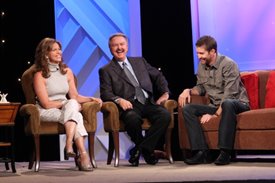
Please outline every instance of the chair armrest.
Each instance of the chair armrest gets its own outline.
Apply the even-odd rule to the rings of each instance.
[[[86,102],[82,104],[82,110],[81,112],[83,116],[84,123],[85,129],[86,127],[87,132],[95,132],[97,128],[97,114],[100,110],[100,104],[94,101],[90,102]]]
[[[39,130],[40,122],[39,112],[37,106],[33,104],[25,104],[21,106],[19,111],[20,115],[24,118],[25,126],[25,132],[28,134],[39,134]]]
[[[120,126],[119,113],[118,108],[114,102],[109,101],[107,102],[103,102],[103,104],[101,108],[101,111],[103,114],[104,129],[106,132],[110,132],[114,131],[118,132],[120,128]]]
[[[170,99],[160,104],[162,105],[168,110],[171,116],[171,120],[169,124],[168,128],[174,128],[174,109],[176,109],[178,105],[176,101],[172,99]]]
[[[120,130],[120,126],[119,113],[117,105],[113,102],[109,101],[107,102],[103,102],[103,103],[101,110],[102,114],[103,112],[104,130],[107,132],[115,131],[119,131]],[[174,100],[170,99],[160,104],[162,105],[168,110],[171,115],[171,121],[168,128],[173,128],[174,126],[174,110],[177,106],[177,102]]]

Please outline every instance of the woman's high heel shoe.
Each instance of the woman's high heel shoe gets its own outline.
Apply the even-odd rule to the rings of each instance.
[[[93,168],[91,164],[89,163],[84,165],[83,163],[82,165],[81,159],[81,155],[82,157],[85,153],[85,156],[87,152],[85,151],[83,152],[78,156],[77,163],[79,170],[80,171],[93,171]]]
[[[64,159],[67,160],[70,158],[68,157],[74,157],[72,158],[76,157],[76,153],[72,151],[66,151],[66,148],[64,148]]]

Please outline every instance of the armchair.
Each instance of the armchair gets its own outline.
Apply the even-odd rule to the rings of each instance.
[[[125,127],[124,129],[124,124],[119,118],[119,114],[117,106],[114,102],[104,102],[101,109],[103,116],[104,128],[105,132],[108,132],[109,138],[109,144],[108,151],[107,164],[111,164],[112,158],[113,160],[113,154],[115,150],[115,159],[114,166],[117,167],[119,166],[119,132],[126,132]],[[172,130],[174,127],[174,110],[177,106],[177,102],[174,100],[168,100],[162,105],[170,112],[171,116],[171,120],[167,129],[165,137],[165,155],[167,159],[168,159],[170,163],[173,163],[173,160],[171,152],[171,136]],[[149,120],[145,118],[143,121],[142,129],[145,130],[149,129],[151,125]]]
[[[40,166],[40,135],[48,135],[61,134],[65,134],[65,129],[63,125],[57,122],[49,122],[41,121],[39,117],[39,112],[35,104],[35,95],[33,87],[33,76],[35,72],[35,65],[33,65],[25,71],[22,76],[21,81],[22,87],[26,100],[26,104],[22,105],[20,109],[20,114],[24,119],[25,133],[33,137],[34,141],[34,146],[28,168],[32,170],[33,164],[35,164],[34,171],[38,173]],[[97,166],[95,161],[94,152],[94,138],[97,126],[97,112],[100,111],[100,105],[95,102],[88,102],[83,104],[82,105],[82,113],[84,121],[84,125],[88,133],[88,146],[90,158],[92,164],[94,168]]]

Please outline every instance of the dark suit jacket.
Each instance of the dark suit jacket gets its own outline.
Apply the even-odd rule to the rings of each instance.
[[[133,101],[135,96],[135,88],[127,77],[117,61],[113,58],[108,64],[103,67],[99,69],[100,87],[100,96],[103,101],[113,101],[118,98],[123,98],[130,101]],[[168,83],[162,73],[157,69],[149,64],[144,58],[140,57],[127,57],[132,67],[139,82],[141,87],[149,94],[151,102],[154,102],[153,99],[155,92],[161,95],[166,92],[169,92]],[[152,91],[156,89],[158,91]]]

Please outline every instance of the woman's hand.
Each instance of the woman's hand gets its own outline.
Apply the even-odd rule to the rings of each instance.
[[[100,98],[91,97],[91,101],[94,101],[100,104],[100,108],[101,107],[103,102],[102,101]]]

